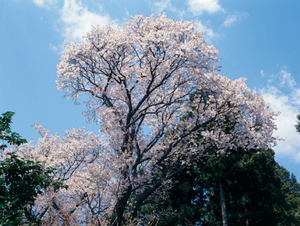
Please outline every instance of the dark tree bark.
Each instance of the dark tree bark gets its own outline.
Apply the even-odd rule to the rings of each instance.
[[[116,205],[115,206],[109,225],[112,226],[121,226],[123,221],[124,220],[123,215],[125,208],[127,202],[129,198],[132,191],[132,186],[130,185],[124,192],[122,197],[119,198]]]
[[[220,181],[219,180],[220,195],[221,203],[222,219],[222,225],[224,226],[228,226],[227,216],[226,205],[225,200],[223,187],[223,183]]]

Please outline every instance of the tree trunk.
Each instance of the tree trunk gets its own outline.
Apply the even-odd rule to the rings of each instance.
[[[250,219],[246,218],[246,226],[249,226],[249,220]],[[245,212],[247,213],[247,208],[245,208]]]
[[[224,226],[228,226],[227,215],[226,206],[224,194],[223,185],[220,179],[219,183],[220,193],[221,204],[222,218],[222,225]]]
[[[113,211],[109,226],[121,226],[124,219],[123,220],[123,215],[125,208],[127,202],[131,194],[132,190],[132,186],[130,185],[124,192],[122,196],[122,197],[119,198]]]
[[[249,221],[250,220],[246,219],[246,226],[249,226]]]

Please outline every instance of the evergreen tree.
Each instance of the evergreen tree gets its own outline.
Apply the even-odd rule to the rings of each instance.
[[[225,198],[227,209],[229,225],[259,225],[263,226],[272,225],[299,225],[300,221],[300,186],[297,182],[295,176],[290,174],[285,168],[278,165],[274,159],[274,152],[271,150],[246,150],[240,149],[229,153],[200,160],[198,165],[178,175],[174,182],[175,186],[171,189],[169,198],[166,202],[160,218],[160,225],[194,225],[197,223],[201,225],[221,225],[220,189],[219,185],[220,179],[223,183]]]

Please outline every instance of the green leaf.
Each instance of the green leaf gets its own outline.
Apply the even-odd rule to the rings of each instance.
[[[21,214],[25,213],[25,210],[17,210],[17,213]]]
[[[13,205],[19,201],[19,198],[15,198],[11,203],[11,205]]]

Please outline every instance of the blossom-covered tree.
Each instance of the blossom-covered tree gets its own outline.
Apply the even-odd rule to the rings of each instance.
[[[272,135],[275,125],[273,121],[275,114],[268,109],[262,97],[250,90],[245,83],[245,79],[232,80],[217,74],[219,68],[215,64],[219,59],[215,48],[206,44],[202,32],[197,30],[193,22],[172,20],[163,15],[157,17],[137,15],[124,24],[124,28],[111,25],[94,27],[84,38],[82,42],[71,42],[66,47],[57,69],[58,77],[57,83],[58,89],[66,91],[66,96],[77,103],[81,101],[81,95],[85,95],[83,99],[87,109],[84,114],[89,122],[94,122],[99,125],[101,138],[75,129],[62,140],[58,136],[44,134],[38,145],[27,146],[31,153],[42,153],[47,164],[54,164],[58,171],[58,177],[67,182],[69,190],[52,196],[53,209],[61,214],[66,213],[78,221],[87,215],[99,223],[106,221],[111,225],[120,225],[128,218],[134,218],[140,214],[140,208],[148,199],[159,200],[167,195],[165,188],[171,186],[170,180],[188,166],[204,155],[236,148],[267,148],[273,146],[276,140]],[[181,118],[186,112],[194,117]],[[233,127],[229,132],[225,131],[229,124]],[[174,162],[179,163],[178,167],[172,167]],[[65,200],[75,200],[71,205]]]
[[[90,132],[86,132],[81,128],[68,131],[61,137],[56,134],[52,134],[42,126],[34,125],[35,130],[41,135],[36,144],[30,142],[18,148],[17,154],[23,158],[41,162],[46,167],[54,167],[55,171],[53,176],[56,181],[63,182],[69,189],[51,190],[46,190],[44,195],[39,195],[35,201],[35,205],[31,206],[28,210],[32,222],[36,223],[37,219],[42,219],[43,225],[52,225],[61,224],[65,225],[88,224],[97,224],[101,218],[106,214],[105,210],[109,211],[114,204],[114,200],[109,198],[112,194],[110,192],[117,188],[116,182],[118,178],[114,175],[114,171],[110,171],[108,167],[111,161],[102,156],[108,154],[109,150],[104,152],[106,144],[94,134]],[[111,190],[102,189],[111,187]],[[5,151],[10,152],[10,148]],[[115,178],[114,182],[111,178]]]

